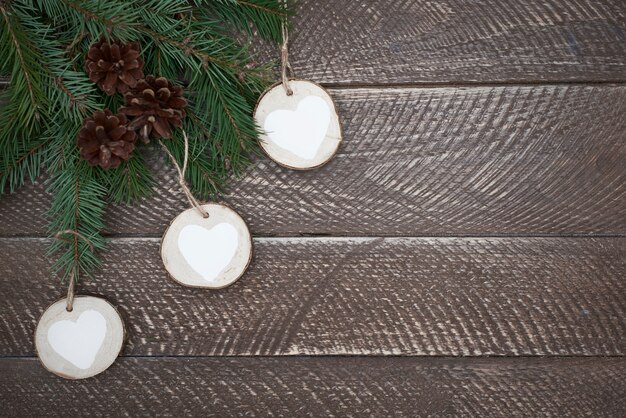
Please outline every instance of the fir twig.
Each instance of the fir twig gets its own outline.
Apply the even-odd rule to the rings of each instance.
[[[0,115],[0,123],[4,126],[11,126],[13,132],[19,130],[21,134],[31,134],[37,128],[36,123],[41,121],[42,117],[41,113],[46,107],[43,78],[46,73],[43,63],[45,62],[38,48],[35,47],[26,33],[23,23],[19,16],[5,6],[0,6],[0,13],[2,21],[0,28],[0,73],[9,73],[11,77],[11,82],[7,90],[9,105],[3,106]],[[0,141],[8,139],[5,135],[1,134]],[[9,145],[1,142],[2,146]]]
[[[252,63],[248,45],[241,43],[233,28],[251,35],[255,32],[267,40],[280,42],[282,21],[288,13],[281,0],[82,0],[14,0],[0,4],[0,74],[9,75],[11,82],[0,94],[0,171],[0,187],[13,191],[27,179],[34,180],[45,166],[49,174],[48,189],[53,195],[53,202],[49,212],[51,236],[61,230],[75,231],[93,243],[94,248],[75,236],[68,243],[54,240],[50,250],[59,255],[55,267],[63,277],[90,274],[99,264],[98,250],[103,247],[103,213],[107,197],[115,202],[128,203],[149,195],[154,181],[141,153],[137,152],[119,167],[106,172],[90,166],[79,157],[75,138],[84,118],[107,107],[116,113],[122,101],[121,96],[106,96],[89,80],[84,70],[84,58],[91,42],[104,38],[126,42],[137,41],[141,44],[145,72],[175,80],[183,77],[189,104],[184,126],[189,138],[190,154],[186,177],[194,193],[203,199],[219,196],[230,173],[241,174],[250,161],[250,154],[258,152],[257,131],[251,114],[254,101],[269,82],[266,78],[267,66]],[[166,144],[176,158],[181,162],[184,150],[181,129]]]
[[[11,16],[3,6],[0,6],[0,12],[4,20],[4,27],[7,34],[3,36],[8,36],[14,47],[16,64],[21,68],[25,82],[27,92],[33,111],[33,115],[36,120],[39,120],[39,112],[41,107],[36,97],[41,97],[41,92],[35,92],[35,88],[41,88],[37,86],[32,79],[36,73],[31,66],[25,59],[25,53],[23,49],[25,45],[22,45],[21,42],[27,43],[25,38],[18,40],[18,33],[21,29],[19,20],[13,20]]]
[[[104,210],[106,189],[98,181],[90,167],[83,161],[77,161],[73,165],[69,164],[62,170],[53,173],[52,181],[49,190],[54,196],[53,202],[49,214],[51,220],[50,229],[51,235],[55,235],[58,231],[70,230],[75,231],[88,239],[96,250],[103,248],[104,241],[100,233],[104,226],[102,219]],[[59,256],[53,267],[63,278],[67,278],[73,270],[77,281],[80,274],[90,275],[92,271],[100,265],[100,261],[90,246],[85,242],[74,237],[69,246],[55,239],[51,245],[50,252]]]
[[[27,175],[33,180],[40,172],[44,145],[39,135],[42,128],[41,123],[45,118],[48,104],[44,89],[46,73],[45,60],[39,49],[34,46],[28,33],[28,28],[20,14],[8,9],[6,5],[0,5],[0,56],[4,58],[0,62],[0,73],[11,73],[11,82],[8,87],[0,96],[0,103],[6,102],[0,109],[0,195],[7,184],[10,192],[22,185]]]
[[[288,17],[289,13],[284,1],[270,0],[202,0],[203,11],[208,14],[217,16],[221,19],[233,25],[236,29],[245,30],[248,34],[252,34],[255,28],[262,37],[266,39],[277,43],[281,41],[281,25],[283,20]]]
[[[136,152],[128,161],[124,161],[118,168],[111,170],[103,171],[102,175],[107,186],[108,194],[114,202],[118,203],[129,204],[143,198],[150,196],[155,183],[147,166],[144,157],[141,152]]]

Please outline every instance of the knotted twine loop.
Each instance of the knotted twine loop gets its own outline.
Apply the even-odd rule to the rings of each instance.
[[[289,61],[289,57],[288,46],[289,36],[287,24],[287,17],[283,18],[281,23],[282,35],[283,41],[281,49],[281,64],[282,84],[288,96],[293,95],[293,91],[289,84],[289,73],[293,77],[294,72],[292,67]]]
[[[59,240],[63,242],[71,244],[71,241],[62,236],[66,234],[71,234],[78,238],[82,239],[89,247],[91,252],[94,252],[94,247],[91,241],[79,232],[74,230],[69,229],[57,232],[54,237]],[[73,304],[75,292],[75,266],[70,272],[68,288],[67,296],[66,309],[70,313],[73,309]]]
[[[189,143],[188,138],[185,131],[183,130],[184,143],[185,147],[184,150],[183,165],[181,169],[176,159],[160,139],[159,143],[171,160],[177,170],[179,178],[178,181],[183,191],[191,205],[205,218],[209,218],[209,214],[193,195],[185,180],[184,174],[186,171],[188,161]]]

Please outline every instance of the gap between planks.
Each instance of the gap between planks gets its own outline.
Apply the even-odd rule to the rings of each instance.
[[[605,359],[621,359],[626,358],[625,354],[609,354],[595,355],[573,354],[532,354],[510,355],[454,355],[420,354],[335,354],[312,355],[294,354],[256,355],[252,354],[230,355],[162,355],[158,354],[142,355],[134,355],[120,354],[117,358],[132,359],[192,360],[197,359],[236,359],[278,359],[283,358],[292,360],[343,359],[409,359],[422,360],[433,359],[441,361],[452,360],[480,361],[485,360],[493,361],[538,360],[557,360],[578,359],[582,360]],[[38,357],[31,355],[0,355],[0,361],[21,360],[30,360],[39,361]]]
[[[492,87],[541,86],[545,87],[556,86],[590,86],[619,87],[626,86],[626,79],[587,80],[584,79],[580,80],[547,81],[535,80],[517,80],[490,82],[489,81],[441,82],[414,82],[396,83],[392,82],[388,83],[364,83],[350,82],[346,83],[338,82],[319,82],[318,84],[326,89],[332,90],[366,89],[392,89],[396,88],[401,89],[413,88],[417,89],[440,88],[461,88]],[[0,80],[0,88],[5,88],[10,84],[10,80]]]
[[[253,240],[261,242],[299,239],[308,240],[328,240],[362,242],[379,239],[389,240],[420,239],[454,240],[459,239],[528,239],[532,238],[551,239],[579,239],[626,238],[626,233],[624,234],[563,234],[559,235],[549,234],[500,234],[478,235],[474,234],[468,235],[459,234],[449,235],[347,235],[335,234],[331,235],[323,234],[279,235],[253,235]],[[143,235],[111,234],[102,235],[109,240],[129,241],[136,240],[162,240],[162,235],[147,234]],[[36,235],[0,235],[0,239],[4,241],[50,241],[54,239],[48,236]]]
[[[352,82],[346,83],[334,82],[318,83],[323,87],[329,90],[375,89],[435,89],[444,88],[465,89],[487,87],[491,88],[504,87],[581,87],[590,86],[613,87],[621,87],[626,86],[626,80],[622,79],[609,79],[605,80],[601,80],[543,81],[537,80],[515,81],[517,80],[490,82],[491,81],[449,82],[417,82],[395,83],[358,83]]]

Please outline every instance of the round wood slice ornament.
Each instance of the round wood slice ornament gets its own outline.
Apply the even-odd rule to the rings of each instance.
[[[94,376],[104,371],[116,360],[123,346],[125,331],[123,322],[117,310],[108,302],[101,298],[86,296],[75,296],[71,311],[67,310],[67,299],[59,300],[48,308],[42,316],[37,326],[35,334],[35,343],[38,356],[44,367],[51,372],[66,379],[82,379]]]
[[[171,277],[180,284],[191,287],[218,289],[229,286],[242,276],[251,261],[252,255],[252,241],[250,233],[243,219],[233,210],[223,205],[217,204],[205,204],[200,206],[209,216],[205,217],[195,208],[191,208],[183,212],[174,219],[164,234],[161,244],[161,256],[166,269]]]
[[[288,88],[281,82],[274,85],[261,96],[254,113],[255,120],[261,128],[261,145],[266,154],[277,163],[288,168],[299,170],[306,170],[319,167],[330,161],[337,151],[342,139],[341,126],[334,102],[326,90],[313,82],[293,79],[288,81]]]

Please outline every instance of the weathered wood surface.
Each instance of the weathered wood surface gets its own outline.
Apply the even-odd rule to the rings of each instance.
[[[169,222],[187,206],[173,175],[154,160],[159,185],[153,198],[134,207],[112,207],[107,213],[107,234],[138,238],[114,238],[104,254],[104,268],[93,281],[80,283],[80,292],[105,296],[119,308],[130,331],[123,355],[106,373],[82,382],[66,382],[46,372],[33,357],[33,333],[40,314],[65,292],[48,272],[47,240],[36,238],[0,238],[0,416],[151,415],[413,416],[418,415],[529,416],[626,416],[626,83],[626,2],[619,0],[348,1],[300,0],[289,55],[298,76],[330,86],[343,122],[345,141],[330,165],[311,173],[292,172],[261,159],[244,179],[234,182],[226,200],[243,215],[255,235],[292,237],[255,239],[256,257],[249,272],[230,289],[204,292],[179,286],[167,277],[158,253],[158,240]],[[0,237],[46,235],[45,212],[51,201],[40,181],[0,200]],[[360,236],[362,238],[294,238],[309,235]],[[416,238],[412,236],[446,236],[450,238]],[[465,356],[456,360],[431,356]]]
[[[364,84],[504,82],[508,83],[576,81],[607,82],[626,81],[626,4],[621,0],[485,0],[481,1],[449,0],[432,1],[424,0],[353,0],[347,1],[325,0],[298,0],[293,21],[294,29],[290,35],[290,60],[298,76],[327,84]],[[264,52],[276,57],[276,49],[267,47]],[[0,79],[0,86],[7,82]]]
[[[339,355],[350,354],[373,355],[624,355],[626,347],[626,238],[277,238],[255,240],[255,259],[246,275],[229,288],[218,291],[204,291],[177,286],[165,273],[159,255],[159,239],[114,239],[104,254],[104,271],[92,281],[82,283],[78,293],[101,295],[118,307],[127,323],[129,338],[124,351],[125,355]],[[38,318],[49,304],[64,295],[57,279],[48,275],[49,262],[38,256],[46,251],[47,239],[0,239],[4,262],[0,266],[0,295],[6,295],[0,305],[0,356],[33,355],[32,335]]]
[[[546,235],[598,234],[618,235],[626,232],[626,86],[527,86],[517,87],[374,89],[341,89],[332,91],[343,119],[345,138],[338,155],[326,166],[312,172],[293,172],[263,159],[240,181],[234,183],[227,201],[241,213],[255,235],[288,236],[303,234],[347,235]],[[134,207],[115,207],[108,211],[107,221],[109,234],[161,236],[168,223],[188,205],[171,170],[169,175],[160,174],[154,198]],[[0,235],[45,235],[45,212],[50,200],[41,187],[26,186],[13,196],[3,196],[0,200]]]
[[[509,417],[513,416],[618,417],[626,415],[626,360],[622,358],[560,359],[484,359],[480,360],[433,358],[282,358],[253,359],[211,358],[122,358],[102,375],[78,383],[61,380],[46,373],[34,359],[0,359],[0,403],[6,416],[177,416],[367,416],[376,417],[399,416],[478,416]]]
[[[325,83],[363,83],[383,84],[390,83],[567,81],[572,80],[599,81],[624,81],[626,77],[626,3],[622,0],[491,0],[477,1],[455,0],[432,1],[422,0],[411,1],[401,0],[371,1],[300,0],[291,37],[290,60],[298,76]]]

